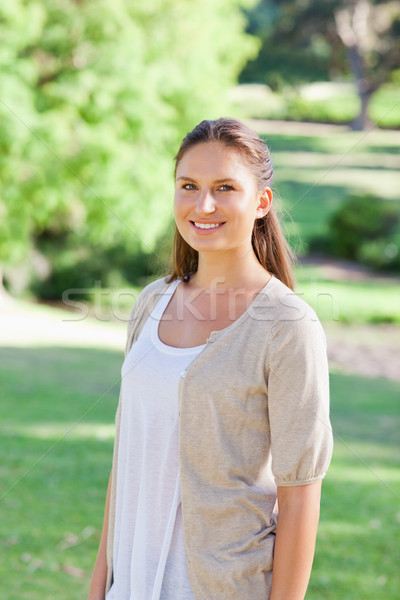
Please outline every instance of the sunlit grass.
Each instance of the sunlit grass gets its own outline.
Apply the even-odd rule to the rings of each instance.
[[[356,323],[354,324],[367,323],[373,324],[380,323],[389,323],[400,324],[400,279],[397,283],[377,278],[373,278],[363,281],[335,281],[325,276],[322,268],[309,267],[302,264],[296,271],[297,283],[296,292],[314,308],[320,320],[327,322]]]
[[[278,204],[284,209],[286,228],[291,243],[299,254],[307,254],[309,241],[314,236],[328,235],[328,222],[334,212],[354,194],[368,194],[398,202],[400,211],[400,165],[398,132],[373,130],[362,132],[331,130],[329,135],[322,131],[318,133],[315,129],[306,136],[303,131],[297,132],[294,124],[292,133],[264,133],[263,136],[270,147],[274,168],[274,187]]]
[[[399,507],[400,487],[399,465],[400,384],[379,379],[370,379],[334,374],[332,378],[332,421],[335,438],[334,458],[323,487],[322,513],[314,568],[308,598],[315,600],[339,600],[396,599],[400,582],[397,566],[400,557],[397,540],[400,533],[400,511]]]
[[[0,376],[3,392],[0,413],[2,442],[0,506],[2,560],[0,566],[3,594],[5,600],[67,600],[85,597],[100,533],[106,484],[111,462],[113,421],[117,402],[122,352],[81,348],[0,348]],[[369,379],[333,373],[331,377],[331,402],[335,447],[332,465],[324,482],[320,529],[314,568],[307,599],[312,600],[395,600],[400,584],[398,570],[399,556],[400,512],[399,447],[400,415],[399,406],[400,384],[380,379]]]
[[[9,347],[0,350],[2,399],[0,414],[2,446],[0,488],[1,554],[0,573],[4,599],[9,600],[52,600],[56,598],[63,600],[85,597],[102,517],[105,487],[111,463],[113,423],[118,396],[122,352],[76,348],[39,347],[22,349]]]
[[[0,430],[3,434],[27,438],[41,439],[57,441],[64,437],[68,437],[68,439],[95,440],[105,441],[114,439],[114,424],[88,423],[78,423],[74,422],[66,423],[52,423],[26,424],[0,425]]]

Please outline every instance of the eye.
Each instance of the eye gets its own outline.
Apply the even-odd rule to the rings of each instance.
[[[189,190],[187,191],[195,190],[196,188],[195,184],[191,183],[185,183],[187,184],[183,184],[182,189]]]
[[[232,191],[233,189],[234,188],[230,185],[228,184],[224,184],[217,188],[221,191]]]

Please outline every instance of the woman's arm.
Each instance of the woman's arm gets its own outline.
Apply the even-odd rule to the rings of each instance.
[[[90,589],[87,600],[105,600],[105,591],[107,575],[107,546],[108,524],[110,494],[111,482],[111,475],[110,475],[107,492],[105,507],[104,518],[102,532],[98,551],[93,571]]]
[[[321,480],[311,484],[300,486],[278,486],[278,519],[274,553],[272,587],[270,600],[303,600],[306,592],[312,567],[319,516],[321,488]]]

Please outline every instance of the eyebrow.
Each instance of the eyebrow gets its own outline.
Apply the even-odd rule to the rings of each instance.
[[[230,177],[226,177],[224,178],[218,179],[213,182],[214,183],[234,182],[238,183],[239,185],[240,181],[238,180]],[[177,181],[182,180],[188,181],[196,184],[196,180],[190,177],[186,176],[181,176],[176,178]]]

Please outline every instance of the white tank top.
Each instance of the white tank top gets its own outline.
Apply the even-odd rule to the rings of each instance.
[[[178,348],[165,345],[158,337],[158,327],[160,319],[179,282],[172,282],[153,310],[146,322],[139,337],[130,350],[122,367],[121,400],[122,404],[120,437],[118,451],[118,461],[114,550],[114,582],[105,600],[194,600],[187,574],[183,539],[178,450],[178,385],[181,374],[204,347]]]

